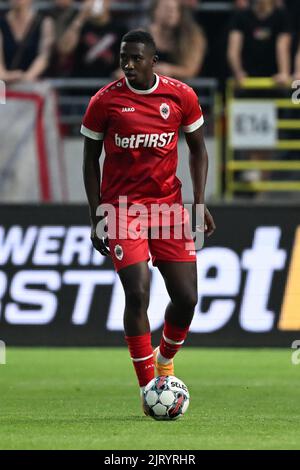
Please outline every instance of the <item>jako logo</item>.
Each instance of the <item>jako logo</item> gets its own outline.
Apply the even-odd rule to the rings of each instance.
[[[133,107],[128,107],[130,108],[126,107],[123,107],[122,109],[122,113],[126,113],[135,112],[135,108]]]
[[[115,134],[115,142],[116,146],[123,148],[137,148],[141,146],[144,147],[164,147],[170,144],[176,132],[170,132],[172,133],[152,134],[142,134],[132,135],[129,137],[125,137],[121,138],[118,134]]]

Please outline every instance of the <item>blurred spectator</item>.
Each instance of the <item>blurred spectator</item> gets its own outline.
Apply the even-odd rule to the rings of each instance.
[[[118,67],[118,56],[121,38],[126,32],[122,24],[112,19],[110,8],[111,0],[85,0],[79,14],[77,15],[59,41],[59,52],[66,55],[74,53],[76,59],[74,67],[73,75],[79,77],[107,77],[112,76],[114,72]]]
[[[299,42],[298,49],[295,58],[294,74],[294,78],[297,80],[300,80],[300,40]]]
[[[291,39],[289,19],[285,10],[276,8],[274,0],[254,0],[250,9],[243,10],[236,13],[232,21],[229,39],[227,55],[229,63],[235,78],[240,82],[247,76],[273,77],[280,84],[287,84],[290,78],[291,68]]]
[[[248,8],[249,6],[249,0],[235,0],[235,6],[238,8]]]
[[[146,25],[148,21],[148,17],[147,13],[149,8],[149,4],[151,0],[118,0],[114,7],[114,16],[119,19],[121,18],[128,31],[134,29],[140,29]],[[127,10],[123,8],[128,5],[131,8]]]
[[[72,74],[74,62],[74,53],[65,54],[64,49],[65,33],[75,19],[81,18],[82,13],[78,11],[74,4],[74,0],[54,0],[54,7],[49,12],[54,21],[55,27],[55,43],[52,54],[49,73],[53,76],[68,76]]]
[[[280,7],[285,7],[289,8],[289,4],[294,3],[299,3],[299,0],[274,0],[275,6]],[[253,0],[235,0],[235,5],[239,8],[246,8],[250,7],[252,1],[253,4]]]
[[[126,13],[126,18],[124,18],[128,30],[133,29],[140,29],[147,26],[149,22],[149,17],[148,12],[150,7],[151,9],[152,0],[118,0],[117,3],[119,5],[126,4],[132,6],[134,9],[134,13]],[[189,8],[194,9],[200,4],[201,0],[179,0],[184,6]],[[116,11],[118,12],[118,8]]]
[[[289,13],[291,18],[294,35],[296,38],[297,36],[297,43],[299,38],[300,24],[300,1],[298,0],[285,0],[285,5]]]
[[[198,4],[199,5],[201,0],[181,0],[181,3],[185,6],[191,8],[196,8]]]
[[[65,32],[66,28],[70,25],[77,15],[80,16],[77,8],[76,8],[74,0],[54,0],[54,7],[50,11],[51,15],[55,22],[55,31],[56,39],[60,39]]]
[[[35,80],[42,76],[48,66],[51,49],[54,41],[54,32],[53,23],[50,17],[43,18],[32,9],[32,0],[10,0],[8,12],[0,19],[0,78],[8,83],[19,81],[30,81]]]
[[[204,59],[206,48],[206,40],[203,31],[195,22],[188,8],[183,5],[180,0],[153,0],[151,7],[151,23],[149,26],[149,31],[153,36],[157,46],[160,60],[156,67],[156,71],[161,74],[181,79],[186,79],[194,77],[199,74]]]

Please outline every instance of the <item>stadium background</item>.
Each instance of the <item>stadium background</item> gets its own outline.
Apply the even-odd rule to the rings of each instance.
[[[189,355],[192,365],[199,347],[229,348],[213,350],[202,349],[202,364],[207,360],[207,378],[210,366],[215,368],[215,380],[222,376],[221,357],[225,358],[224,367],[232,371],[232,380],[242,376],[243,363],[250,366],[249,385],[263,379],[264,370],[274,371],[275,383],[282,373],[285,400],[294,403],[297,366],[291,366],[292,343],[300,338],[300,178],[299,102],[293,98],[297,85],[292,86],[293,72],[286,86],[278,86],[271,77],[247,79],[239,88],[230,79],[231,75],[226,58],[227,36],[235,5],[233,1],[193,1],[193,15],[204,30],[208,45],[201,74],[186,80],[197,91],[206,119],[206,139],[210,164],[206,200],[219,228],[198,255],[199,299],[187,346],[191,346]],[[7,346],[7,365],[0,370],[3,379],[10,360],[22,377],[22,358],[34,385],[39,384],[29,364],[47,363],[47,349],[29,349],[36,346],[103,347],[103,358],[119,353],[105,348],[125,345],[122,332],[123,293],[110,261],[93,251],[90,243],[88,214],[81,173],[82,139],[79,135],[80,122],[91,91],[110,81],[111,77],[79,77],[46,76],[34,83],[19,83],[1,88],[0,113],[0,338]],[[291,423],[289,438],[281,440],[280,428],[262,445],[259,440],[239,440],[237,433],[227,442],[224,436],[210,442],[185,440],[181,449],[219,448],[299,448],[299,436]],[[36,434],[30,441],[22,440],[17,424],[14,438],[3,440],[3,448],[150,448],[147,444],[134,445],[132,441],[116,440],[112,432],[105,443],[70,440],[65,443],[38,441]],[[159,338],[167,298],[163,282],[152,269],[150,317],[155,343]],[[188,169],[188,154],[184,140],[180,138],[178,175],[182,181],[184,202],[192,202],[192,191]],[[137,13],[147,20],[147,2],[112,2],[112,9],[118,15],[132,19]],[[85,350],[57,350],[59,360],[71,365],[73,360],[80,365]],[[280,357],[272,349],[266,349],[266,356],[257,348],[257,355],[228,347],[284,348]],[[295,54],[299,29],[297,20],[291,30],[294,42],[291,54]],[[259,171],[263,180],[243,179],[243,173]],[[129,362],[123,363],[117,355],[120,368],[127,367],[130,384],[135,385]],[[35,2],[35,7],[43,13],[53,6],[50,2]],[[179,448],[174,445],[153,440],[152,448]],[[104,389],[109,391],[109,373],[102,370]],[[251,151],[257,151],[258,141],[263,158],[249,158]],[[196,389],[193,372],[189,370],[187,380]],[[7,11],[7,2],[0,2],[0,15]],[[298,407],[290,411],[294,419],[300,414]],[[49,364],[50,378],[54,374],[55,362]],[[265,411],[272,407],[272,398],[268,404],[261,404]],[[8,372],[8,385],[17,379]],[[290,412],[282,408],[279,421]],[[94,357],[96,368],[100,360],[100,355]],[[64,374],[57,369],[61,381]],[[245,418],[242,426],[249,426]],[[242,358],[236,366],[236,357]],[[16,350],[14,346],[27,346]],[[292,1],[286,7],[293,8]]]

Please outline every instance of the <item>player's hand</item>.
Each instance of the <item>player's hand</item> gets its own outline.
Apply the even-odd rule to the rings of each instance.
[[[214,220],[207,207],[205,206],[204,212],[205,226],[204,231],[207,236],[211,236],[215,230],[216,228],[216,226]]]
[[[199,204],[195,204],[193,207],[194,215],[192,219],[193,232],[198,232],[203,233],[208,236],[212,235],[216,228],[216,226],[213,218],[208,209],[205,205],[202,204],[200,205],[201,209],[199,213]],[[203,205],[204,207],[204,212],[203,209]],[[196,238],[194,238],[195,242]]]
[[[110,256],[109,241],[107,234],[101,235],[98,236],[97,231],[97,225],[93,223],[91,230],[91,239],[93,246],[101,255],[106,256]]]

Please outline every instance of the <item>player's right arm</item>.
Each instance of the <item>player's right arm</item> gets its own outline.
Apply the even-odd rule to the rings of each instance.
[[[109,255],[108,240],[107,238],[99,238],[97,234],[97,224],[104,218],[97,215],[97,210],[101,203],[100,186],[101,176],[99,160],[101,155],[103,144],[103,140],[95,140],[85,136],[84,141],[83,175],[85,189],[88,201],[89,207],[91,226],[91,240],[95,249],[105,256]]]
[[[101,175],[99,162],[102,150],[106,127],[107,117],[105,105],[97,94],[91,99],[85,114],[81,128],[81,132],[84,136],[83,178],[89,206],[91,225],[91,238],[94,248],[99,251],[102,255],[109,255],[108,242],[107,237],[102,236],[98,237],[96,231],[98,223],[104,218],[97,215],[97,210],[101,203]]]
[[[103,144],[103,140],[94,140],[88,137],[84,137],[84,142],[83,172],[84,184],[89,206],[91,225],[97,225],[97,218],[96,213],[99,206],[101,202],[100,193],[100,189],[101,175],[99,161],[101,155]]]

